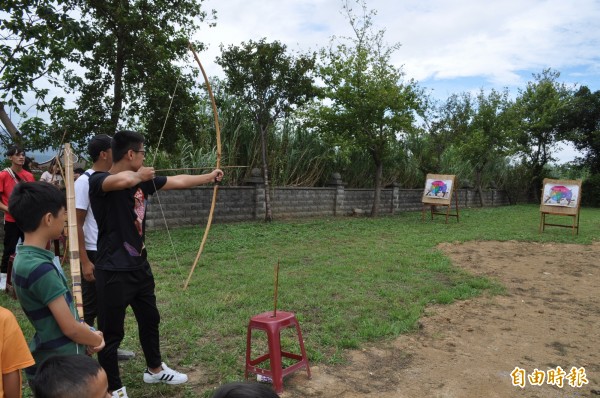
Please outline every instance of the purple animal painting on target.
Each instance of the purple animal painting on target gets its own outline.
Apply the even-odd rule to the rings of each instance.
[[[448,199],[452,190],[452,186],[453,180],[427,179],[425,185],[424,196],[428,198]]]
[[[558,185],[554,183],[548,183],[544,185],[543,194],[543,205],[547,205],[569,207],[577,207],[579,192],[579,185]]]

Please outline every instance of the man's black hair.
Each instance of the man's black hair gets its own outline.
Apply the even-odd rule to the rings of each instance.
[[[25,152],[23,148],[21,146],[17,145],[11,145],[7,150],[5,154],[5,156],[9,157],[21,153],[25,154]]]
[[[91,157],[92,163],[95,163],[98,159],[102,151],[106,151],[111,148],[112,138],[105,134],[100,134],[95,136],[89,141],[88,146],[88,153]]]
[[[14,188],[10,197],[8,206],[9,212],[14,218],[19,228],[24,232],[32,232],[38,229],[43,217],[48,213],[52,213],[53,217],[58,217],[60,211],[64,211],[66,207],[66,198],[64,193],[54,185],[41,181],[36,182],[22,182],[17,184]]]
[[[98,362],[92,358],[85,355],[57,355],[48,358],[39,365],[35,375],[34,382],[32,387],[35,398],[83,398],[87,396],[88,386],[91,379],[96,378],[102,368]]]
[[[145,140],[143,136],[139,132],[126,130],[122,130],[115,133],[112,142],[112,150],[113,162],[117,162],[122,159],[129,150],[133,150],[136,151],[140,150]]]
[[[213,398],[279,398],[278,394],[274,392],[272,388],[264,384],[243,382],[232,382],[224,385],[217,389],[212,397]]]

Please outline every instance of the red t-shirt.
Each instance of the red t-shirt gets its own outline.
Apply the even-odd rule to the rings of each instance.
[[[8,206],[8,202],[11,194],[16,184],[21,181],[29,182],[33,182],[34,178],[32,174],[26,170],[22,170],[18,173],[14,173],[19,177],[17,179],[13,178],[9,172],[3,169],[0,173],[0,200],[4,205]],[[7,212],[6,212],[4,216],[6,221],[11,222],[15,222],[14,218]]]

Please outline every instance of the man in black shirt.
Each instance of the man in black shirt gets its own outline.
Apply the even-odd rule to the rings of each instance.
[[[207,174],[199,175],[155,176],[154,168],[143,166],[145,154],[143,135],[132,131],[119,131],[114,136],[112,142],[113,165],[108,172],[95,172],[89,180],[91,206],[98,225],[98,248],[95,271],[98,306],[98,323],[107,345],[97,359],[108,374],[109,389],[115,397],[128,397],[120,379],[117,357],[117,350],[124,335],[124,323],[126,307],[131,305],[138,324],[140,341],[147,365],[143,378],[146,383],[159,383],[176,384],[185,383],[188,379],[186,375],[168,368],[160,357],[159,328],[160,316],[156,305],[155,286],[144,243],[146,206],[148,196],[159,190],[182,189],[221,180],[224,173],[218,168]]]

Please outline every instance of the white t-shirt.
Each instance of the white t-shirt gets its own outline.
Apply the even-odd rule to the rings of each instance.
[[[83,227],[83,230],[85,238],[85,248],[89,251],[97,251],[98,227],[91,208],[89,196],[89,178],[88,173],[90,176],[95,172],[93,169],[89,169],[77,179],[74,184],[75,196],[75,209],[86,210],[87,212]]]
[[[59,174],[53,174],[48,171],[46,171],[40,176],[40,181],[44,181],[50,183],[51,183],[59,187],[63,187],[63,179],[61,175]]]

